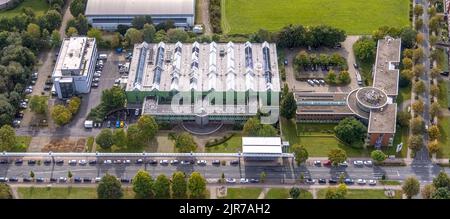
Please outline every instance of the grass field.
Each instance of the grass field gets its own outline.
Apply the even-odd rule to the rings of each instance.
[[[438,158],[449,158],[450,156],[450,117],[441,117],[443,118],[439,118],[439,120],[438,125],[440,130],[441,136],[439,139],[439,143],[441,147],[441,150],[437,155]]]
[[[64,188],[60,187],[56,188],[30,187],[24,188],[26,187],[19,187],[18,190],[19,197],[22,199],[96,199],[97,195],[96,188],[76,187],[68,187]],[[134,193],[131,188],[124,188],[124,199],[130,199],[134,198]]]
[[[346,199],[389,199],[389,197],[385,195],[384,190],[368,189],[349,189],[346,196]],[[317,197],[320,199],[325,199],[326,189],[322,189],[317,192]],[[395,191],[395,194],[394,199],[401,199],[402,194],[401,191]]]
[[[399,94],[397,98],[397,104],[399,104],[411,99],[411,90],[412,86],[410,85],[407,87],[403,87],[399,89]]]
[[[445,80],[438,82],[439,90],[438,101],[439,105],[445,109],[447,109],[448,105],[448,90],[447,83],[450,83],[450,82],[444,81]]]
[[[381,26],[386,26],[401,27],[409,25],[409,0],[338,0],[280,0],[276,1],[272,0],[222,0],[222,27],[225,33],[252,33],[260,29],[266,29],[271,31],[275,31],[289,24],[316,25],[325,24],[346,30],[347,34],[370,34],[376,29]]]
[[[265,199],[286,199],[290,198],[290,194],[289,193],[290,189],[280,188],[271,188],[266,195]],[[300,189],[300,194],[299,199],[313,199],[313,197],[311,193],[308,190],[304,189]]]
[[[223,143],[218,145],[209,147],[205,147],[206,152],[211,153],[236,153],[241,150],[242,142],[242,136],[240,135],[234,135],[234,136],[230,138],[230,139]]]
[[[44,14],[49,8],[49,6],[47,2],[47,0],[25,0],[24,2],[19,5],[15,8],[10,10],[4,11],[0,11],[0,17],[2,16],[9,17],[13,17],[22,13],[22,9],[26,7],[29,7],[33,9],[33,10],[36,14],[36,16],[40,16]]]
[[[227,196],[224,198],[229,199],[257,199],[261,192],[262,192],[262,188],[228,188],[227,191]]]

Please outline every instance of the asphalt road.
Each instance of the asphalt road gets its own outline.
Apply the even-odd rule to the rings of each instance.
[[[414,163],[410,166],[400,167],[381,167],[377,166],[369,167],[358,167],[351,164],[347,167],[330,167],[307,165],[298,167],[287,161],[282,165],[276,165],[265,163],[252,163],[246,164],[243,162],[239,165],[231,165],[227,162],[227,166],[215,165],[211,165],[211,159],[206,166],[196,165],[184,165],[180,164],[176,165],[167,164],[169,165],[134,164],[135,158],[121,158],[122,160],[127,159],[131,159],[131,164],[103,164],[103,160],[99,160],[99,164],[93,165],[69,165],[68,160],[75,158],[66,158],[63,165],[52,164],[48,165],[40,164],[28,165],[26,159],[22,165],[16,165],[12,161],[8,164],[0,164],[0,177],[18,177],[19,179],[29,177],[30,171],[34,172],[36,178],[52,178],[67,177],[70,170],[74,177],[87,178],[93,178],[100,177],[107,173],[112,174],[121,178],[132,178],[138,170],[143,169],[149,172],[154,176],[164,174],[168,176],[172,175],[176,171],[181,171],[189,174],[194,171],[198,171],[208,179],[218,179],[223,172],[226,178],[254,178],[258,179],[261,172],[267,173],[267,182],[275,184],[292,182],[303,174],[305,178],[317,179],[322,178],[327,179],[334,178],[338,179],[343,172],[349,178],[356,180],[360,178],[367,180],[372,179],[380,179],[384,173],[389,180],[397,180],[401,181],[410,176],[416,176],[423,184],[430,183],[435,176],[443,169],[450,175],[450,168],[442,168],[436,165],[424,163]],[[103,158],[113,160],[118,158]]]

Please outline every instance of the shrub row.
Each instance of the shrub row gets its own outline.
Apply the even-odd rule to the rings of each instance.
[[[218,145],[223,143],[227,141],[233,137],[234,135],[234,133],[230,133],[232,134],[228,134],[224,136],[223,137],[218,139],[214,139],[209,141],[205,144],[205,147],[210,147]]]
[[[211,26],[214,33],[222,33],[221,22],[221,0],[211,0],[209,5],[210,21]]]

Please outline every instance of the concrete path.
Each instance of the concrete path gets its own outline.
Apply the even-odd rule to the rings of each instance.
[[[198,0],[197,3],[198,4],[197,7],[198,12],[197,16],[199,16],[198,21],[200,23],[204,25],[204,34],[208,35],[212,35],[213,33],[212,28],[210,24],[209,9],[209,0]]]
[[[265,199],[265,198],[267,194],[270,189],[271,188],[264,188],[258,197],[258,199]]]

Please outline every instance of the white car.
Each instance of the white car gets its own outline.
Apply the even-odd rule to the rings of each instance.
[[[249,180],[245,178],[241,178],[240,181],[241,184],[245,184],[249,182]]]
[[[169,162],[168,160],[160,160],[160,164],[166,165],[170,163]]]
[[[207,163],[207,161],[205,160],[198,160],[197,163],[199,165],[206,165]]]
[[[315,160],[314,163],[314,165],[320,166],[321,165],[321,161],[317,160]]]
[[[77,160],[69,160],[68,164],[69,163],[71,165],[78,163],[77,162]]]
[[[368,166],[372,166],[373,165],[372,161],[368,160],[366,161],[364,161],[364,165]]]
[[[87,163],[87,161],[85,160],[80,160],[77,162],[81,165],[86,165]]]
[[[363,161],[359,160],[355,160],[357,161],[353,161],[353,164],[356,166],[362,166],[364,164]]]
[[[236,179],[232,178],[227,178],[226,181],[228,183],[236,183]]]
[[[102,163],[107,164],[111,164],[113,162],[110,160],[104,160],[104,162]]]
[[[101,73],[94,73],[93,77],[101,77]]]
[[[348,167],[348,165],[347,161],[343,161],[345,162],[339,163],[339,166],[344,167]]]
[[[369,185],[373,185],[373,186],[377,184],[377,181],[375,180],[369,180],[368,183]]]
[[[96,184],[97,183],[101,181],[101,177],[96,177],[95,180]]]
[[[179,161],[177,160],[171,160],[170,163],[171,165],[175,165],[179,163]]]
[[[358,179],[357,182],[357,184],[361,185],[365,185],[366,184],[366,180],[362,179]]]
[[[126,164],[130,164],[131,162],[131,160],[124,160],[123,163]]]

